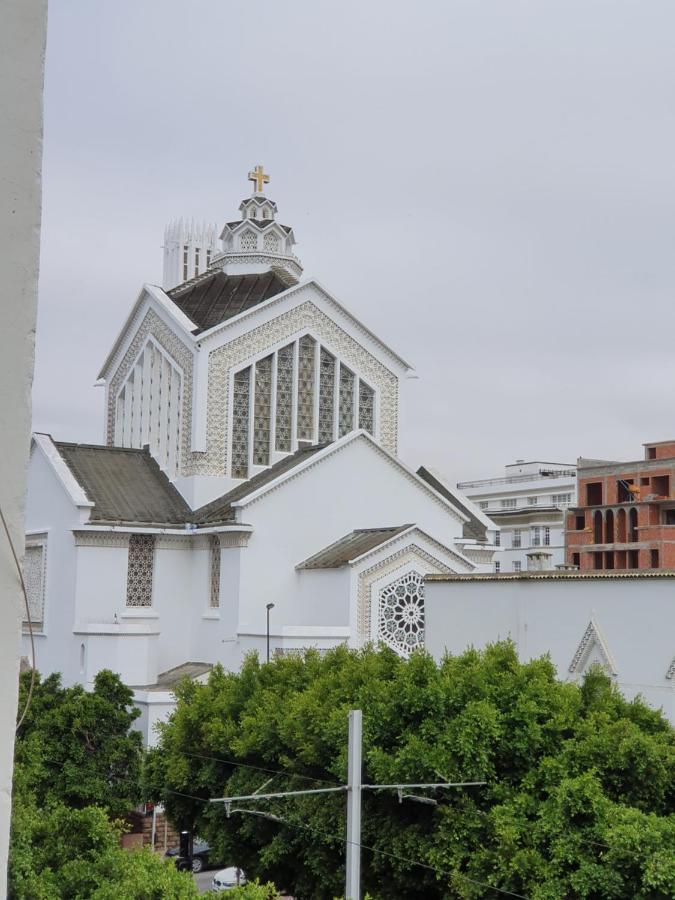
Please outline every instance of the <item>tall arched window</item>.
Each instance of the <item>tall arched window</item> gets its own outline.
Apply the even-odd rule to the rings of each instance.
[[[637,510],[633,505],[629,512],[629,534],[628,538],[629,542],[636,542],[638,539],[638,514]]]
[[[605,543],[609,544],[614,543],[614,514],[611,509],[607,510],[605,520]]]
[[[626,510],[622,508],[618,511],[617,516],[616,539],[618,543],[626,543]]]
[[[601,511],[597,510],[594,515],[594,543],[599,544],[603,543],[603,519]]]

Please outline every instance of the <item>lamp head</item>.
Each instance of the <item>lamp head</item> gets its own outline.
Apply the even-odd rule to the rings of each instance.
[[[267,604],[266,605],[266,609],[269,610],[273,609],[275,605],[274,603],[269,603]]]

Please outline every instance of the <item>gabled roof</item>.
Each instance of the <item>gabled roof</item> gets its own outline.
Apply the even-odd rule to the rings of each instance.
[[[193,513],[187,503],[161,470],[147,449],[130,449],[97,445],[54,442],[57,451],[88,498],[94,505],[90,513],[90,522],[117,522],[151,524],[182,525],[190,521]]]
[[[487,526],[482,515],[476,513],[472,503],[465,498],[460,500],[455,492],[451,490],[438,474],[433,472],[422,465],[415,473],[462,512],[468,519],[463,526],[463,534],[464,538],[481,542],[487,542]]]
[[[267,272],[256,274],[228,275],[220,271],[196,282],[178,286],[167,292],[173,302],[196,326],[195,333],[200,333],[258,305],[268,299],[286,290],[296,282],[285,273],[275,268]]]
[[[284,225],[272,219],[257,219],[247,218],[245,219],[226,223],[225,227],[233,230],[243,225],[252,225],[262,230],[268,226],[275,225],[282,229],[288,235],[292,230],[291,226]]]
[[[324,444],[303,447],[234,488],[222,496],[196,510],[193,515],[194,521],[200,525],[216,524],[234,520],[235,514],[233,504],[260,489],[312,457],[328,445]]]
[[[414,526],[407,524],[402,526],[365,529],[359,529],[351,532],[296,566],[297,569],[311,569],[338,568],[353,562],[361,556]]]

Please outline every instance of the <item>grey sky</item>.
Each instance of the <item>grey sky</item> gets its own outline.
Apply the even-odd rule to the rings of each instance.
[[[51,0],[45,98],[44,217],[34,424],[62,439],[101,440],[103,392],[91,385],[143,281],[160,282],[162,233],[167,220],[180,215],[224,223],[249,191],[245,174],[258,161],[272,174],[268,194],[278,203],[282,222],[293,225],[306,275],[315,276],[417,368],[403,395],[401,453],[407,462],[435,465],[458,479],[492,475],[517,457],[571,461],[581,454],[635,459],[643,441],[675,437],[673,328],[675,203],[675,6],[670,2],[605,0],[443,0],[439,2],[243,2],[208,0]]]

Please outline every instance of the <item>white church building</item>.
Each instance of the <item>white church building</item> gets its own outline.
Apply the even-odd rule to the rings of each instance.
[[[45,434],[34,435],[29,472],[25,571],[39,671],[62,671],[65,683],[90,684],[100,668],[112,668],[134,689],[146,738],[152,743],[152,725],[173,706],[172,686],[181,676],[203,677],[215,662],[235,670],[248,651],[284,653],[303,648],[383,642],[404,655],[424,642],[424,576],[491,571],[494,523],[439,476],[424,468],[414,471],[397,456],[399,387],[412,367],[314,279],[304,279],[292,228],[277,221],[277,205],[263,193],[267,177],[259,166],[250,175],[255,192],[240,204],[241,218],[223,226],[217,246],[215,228],[173,223],[165,233],[164,286],[144,285],[99,374],[105,387],[106,443],[99,445],[65,443]],[[24,656],[31,657],[28,635],[24,636]]]

